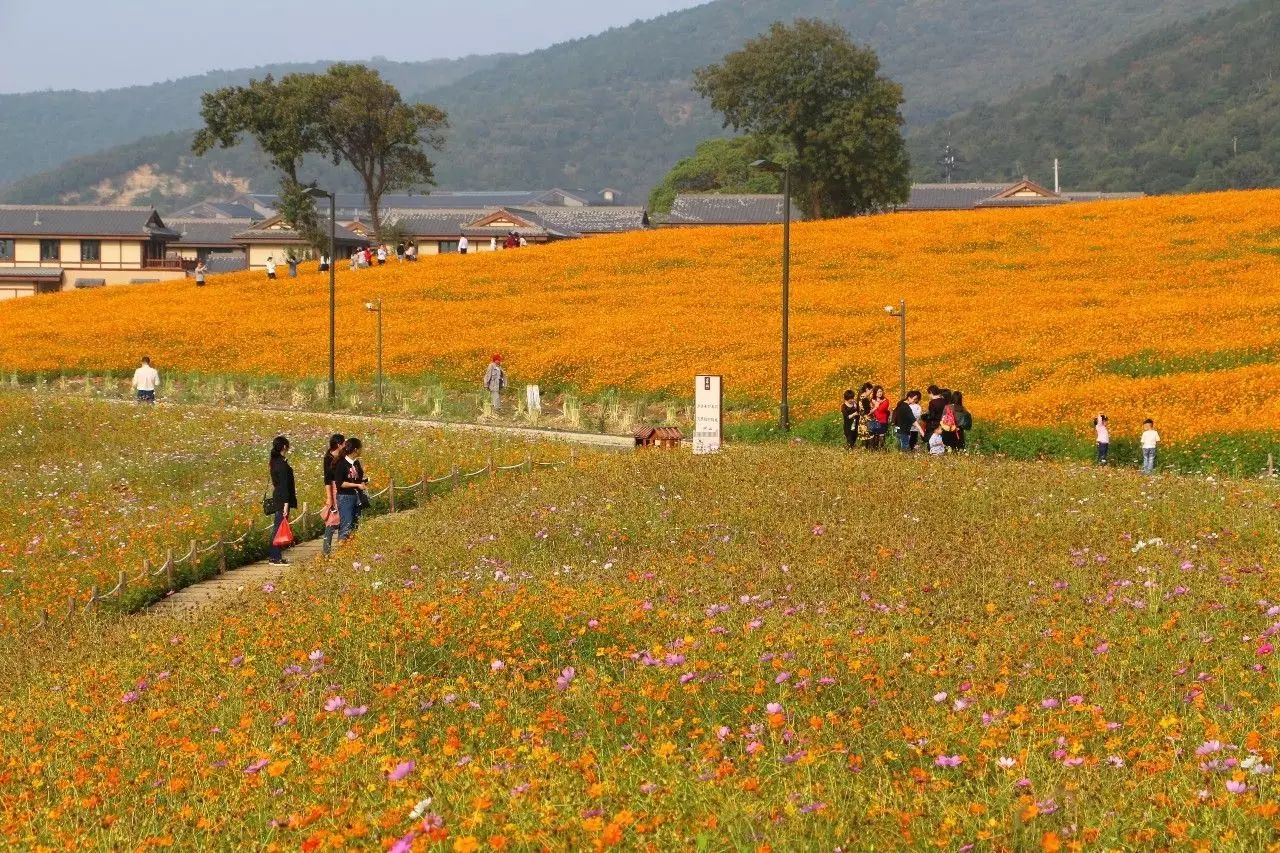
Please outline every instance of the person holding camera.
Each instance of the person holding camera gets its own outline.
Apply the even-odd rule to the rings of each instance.
[[[336,466],[337,500],[339,515],[338,540],[345,541],[357,529],[360,512],[370,504],[367,492],[368,479],[364,472],[360,460],[362,444],[359,438],[352,437],[347,439],[343,449],[343,456]]]

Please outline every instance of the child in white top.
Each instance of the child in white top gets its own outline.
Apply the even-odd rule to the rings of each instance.
[[[939,426],[930,436],[928,442],[929,455],[940,455],[945,454],[947,449],[943,440],[941,428]]]
[[[1099,413],[1095,420],[1097,456],[1097,464],[1102,465],[1107,464],[1109,448],[1109,430],[1108,419],[1105,414]]]
[[[1152,419],[1147,419],[1144,423],[1140,441],[1143,459],[1142,464],[1143,473],[1150,474],[1154,473],[1156,465],[1157,447],[1160,441],[1160,435],[1155,429]]]

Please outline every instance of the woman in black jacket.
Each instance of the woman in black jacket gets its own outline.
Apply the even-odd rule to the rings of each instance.
[[[274,438],[270,459],[270,473],[276,512],[271,534],[272,543],[269,552],[269,561],[271,565],[287,565],[280,548],[273,544],[276,533],[292,507],[296,507],[297,503],[294,474],[286,458],[290,449],[290,443],[285,436],[281,435]]]

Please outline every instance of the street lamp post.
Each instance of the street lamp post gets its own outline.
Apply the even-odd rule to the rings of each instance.
[[[900,317],[900,371],[901,399],[905,399],[907,392],[907,311],[905,300],[901,300],[897,311],[891,306],[885,306],[885,312],[891,316]]]
[[[380,412],[383,408],[383,315],[382,300],[379,298],[365,304],[366,310],[377,315],[377,372],[376,401]]]
[[[328,400],[332,407],[336,402],[336,261],[335,253],[336,231],[336,195],[313,186],[305,190],[306,195],[315,198],[328,198],[330,210],[329,223],[329,245],[328,249],[329,271],[329,359]]]
[[[751,167],[759,170],[783,175],[783,243],[782,266],[782,313],[781,336],[781,378],[780,429],[785,432],[790,430],[788,385],[789,373],[788,367],[789,347],[789,298],[791,207],[790,198],[790,173],[788,165],[781,164],[765,159],[752,162]]]

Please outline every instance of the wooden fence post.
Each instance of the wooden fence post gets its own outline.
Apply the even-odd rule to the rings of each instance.
[[[1275,473],[1274,462],[1272,453],[1268,453],[1267,460],[1267,474],[1268,478],[1275,478]]]
[[[531,453],[526,452],[525,459],[525,467],[526,473],[531,473],[533,470],[533,462]]]
[[[388,492],[389,496],[389,505],[390,513],[394,514],[396,511],[396,488],[394,474],[391,475]]]
[[[172,549],[168,549],[165,563],[163,567],[169,591],[174,591],[175,586],[174,579],[174,565]]]
[[[98,588],[96,584],[91,587],[91,593],[89,601],[86,603],[85,610],[86,613],[90,612],[97,600],[98,594]]]
[[[225,573],[227,568],[226,544],[221,535],[217,541],[218,559],[217,571],[220,575]]]
[[[420,505],[425,505],[429,497],[429,487],[427,475],[425,469],[420,472],[421,474],[419,496],[418,501]]]
[[[127,575],[125,571],[121,570],[119,573],[117,587],[118,595],[122,597],[126,591],[127,587]]]
[[[451,489],[457,490],[460,482],[460,476],[459,469],[456,463],[451,464]]]
[[[490,454],[487,459],[487,475],[490,479],[494,476],[495,472],[494,462],[492,454]]]
[[[577,456],[576,447],[572,446],[570,448],[569,467],[576,467],[576,462]]]

